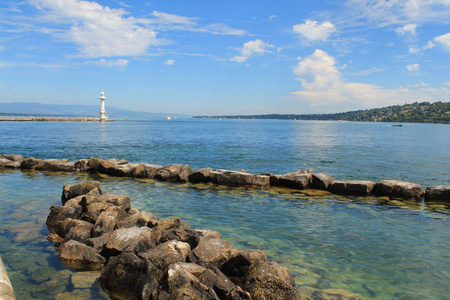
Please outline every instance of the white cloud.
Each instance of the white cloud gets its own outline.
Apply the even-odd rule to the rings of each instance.
[[[271,21],[276,18],[276,15],[273,15],[269,16],[269,21]]]
[[[417,35],[416,30],[416,28],[419,26],[416,24],[407,24],[402,27],[399,27],[394,30],[400,35],[403,35],[407,33],[409,33],[413,35]]]
[[[164,64],[169,65],[174,65],[175,64],[175,60],[171,59],[168,60],[164,62],[166,63]]]
[[[409,49],[409,53],[415,54],[419,53],[421,49],[419,47],[415,46],[410,46]]]
[[[387,90],[371,84],[358,83],[345,81],[336,63],[335,59],[326,52],[317,48],[313,54],[305,58],[301,59],[294,71],[301,83],[303,88],[302,91],[293,92],[297,99],[310,102],[312,106],[317,106],[337,104],[341,104],[352,105],[356,107],[375,107],[381,105],[396,103],[404,103],[403,97],[399,96],[400,90]]]
[[[239,50],[241,51],[241,55],[231,58],[230,61],[239,62],[239,63],[244,62],[255,53],[259,54],[268,53],[272,52],[268,49],[275,48],[275,46],[271,44],[265,42],[259,39],[258,39],[256,40],[255,40],[244,43],[243,47]]]
[[[336,28],[331,22],[327,21],[320,24],[316,21],[308,20],[306,22],[301,24],[297,24],[293,26],[293,31],[298,34],[302,37],[306,39],[307,42],[326,41],[332,34],[336,32]]]
[[[434,38],[434,41],[440,43],[446,51],[450,52],[450,33],[448,33]]]
[[[182,16],[171,14],[166,13],[157,11],[154,11],[150,14],[156,18],[153,22],[157,23],[158,24],[176,24],[191,25],[195,25],[196,23],[196,18],[194,18]]]
[[[150,46],[159,44],[160,42],[156,37],[156,32],[147,28],[141,24],[139,20],[131,17],[126,17],[126,12],[121,9],[112,9],[94,2],[74,0],[29,0],[35,7],[41,10],[46,20],[58,23],[63,23],[70,24],[70,28],[58,36],[67,39],[78,45],[80,53],[79,56],[88,58],[120,56],[138,56],[146,54],[147,50]]]
[[[420,65],[416,63],[414,64],[410,64],[406,66],[406,69],[410,72],[418,71],[420,66]]]
[[[220,24],[216,23],[202,26],[198,24],[199,18],[195,18],[171,14],[166,13],[157,11],[153,11],[151,15],[155,17],[154,19],[149,19],[144,22],[149,24],[153,24],[159,30],[180,30],[196,32],[200,32],[221,35],[243,35],[247,34],[247,31],[239,29],[235,29],[228,26],[224,24]]]
[[[129,60],[124,59],[112,60],[101,59],[97,62],[92,63],[95,64],[102,66],[111,67],[115,66],[124,67],[128,66]]]
[[[346,4],[357,17],[363,17],[376,22],[378,26],[387,26],[395,24],[403,24],[414,23],[419,24],[427,22],[448,24],[450,12],[450,0],[347,0]]]
[[[435,47],[435,44],[431,41],[429,41],[427,45],[421,48],[425,50],[426,49],[430,49]]]

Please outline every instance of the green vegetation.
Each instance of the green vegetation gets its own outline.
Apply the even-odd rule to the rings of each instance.
[[[346,112],[331,114],[277,114],[255,115],[212,116],[194,116],[194,118],[212,118],[241,119],[264,119],[309,120],[333,120],[356,121],[362,121],[366,122],[370,121],[387,122],[431,123],[435,123],[450,124],[450,102],[434,102],[434,103],[426,102],[392,106],[381,108]]]

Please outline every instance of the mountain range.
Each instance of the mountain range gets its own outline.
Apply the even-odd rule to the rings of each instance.
[[[21,115],[44,116],[78,117],[99,117],[99,105],[73,105],[51,104],[16,102],[12,102],[10,103],[0,103],[0,115]],[[164,118],[167,116],[178,118],[187,118],[191,115],[181,114],[157,113],[140,112],[112,107],[107,107],[107,114],[110,119],[129,117],[130,118]]]

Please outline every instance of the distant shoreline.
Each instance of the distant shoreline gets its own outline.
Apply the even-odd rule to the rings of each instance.
[[[19,118],[15,117],[17,118],[0,118],[0,121],[21,122],[100,122],[99,118],[77,118],[63,117],[59,118],[55,117],[27,117]],[[108,122],[114,121],[112,120],[105,120]]]

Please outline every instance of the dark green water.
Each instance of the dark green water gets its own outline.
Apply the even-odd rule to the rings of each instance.
[[[0,177],[0,253],[5,263],[18,299],[70,299],[69,295],[78,295],[80,299],[104,299],[104,295],[96,283],[87,288],[71,278],[74,273],[61,264],[52,244],[46,241],[45,219],[52,204],[58,205],[63,185],[90,179],[101,180],[106,192],[131,195],[133,207],[152,212],[160,218],[179,216],[191,227],[217,230],[237,247],[266,249],[270,259],[288,267],[296,276],[297,286],[303,294],[315,289],[344,289],[364,299],[447,299],[450,292],[450,216],[448,208],[442,205],[411,204],[399,207],[373,198],[347,197],[333,195],[315,196],[284,190],[254,190],[183,184],[172,184],[153,181],[92,177],[87,174],[64,174],[12,171],[2,171]],[[174,123],[162,122],[122,122],[104,124],[56,123],[0,124],[0,153],[16,153],[27,156],[76,159],[89,156],[128,158],[131,162],[166,163],[189,163],[194,169],[206,166],[262,172],[280,173],[306,168],[327,172],[341,179],[402,179],[429,185],[449,184],[449,142],[449,126],[406,124],[400,129],[378,124],[330,122],[301,122],[249,121],[245,122],[191,121]]]

